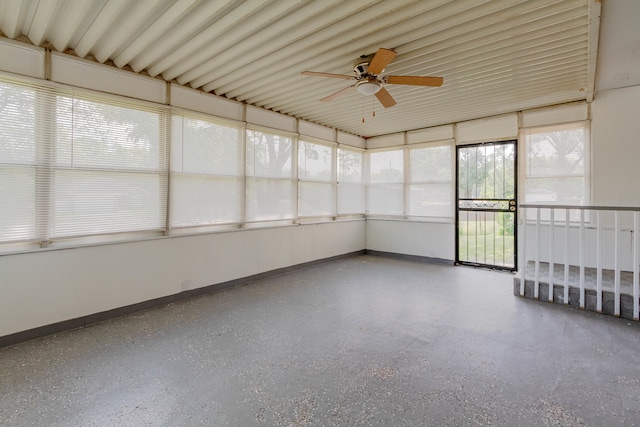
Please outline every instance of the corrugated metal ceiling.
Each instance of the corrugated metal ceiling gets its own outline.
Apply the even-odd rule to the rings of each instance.
[[[0,30],[7,37],[75,54],[172,81],[366,137],[432,126],[550,104],[585,99],[592,88],[597,40],[597,25],[589,26],[595,0],[287,0],[136,0],[0,0]],[[383,74],[442,76],[445,84],[438,88],[390,85],[386,87],[399,104],[384,110],[373,96],[365,97],[355,91],[326,104],[318,100],[352,83],[347,80],[302,76],[304,69],[352,75],[353,61],[361,55],[373,53],[380,47],[394,49],[398,54]]]

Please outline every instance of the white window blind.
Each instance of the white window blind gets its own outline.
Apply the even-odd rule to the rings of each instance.
[[[56,94],[52,99],[55,103],[54,111],[55,143],[52,180],[53,184],[52,204],[53,211],[50,233],[51,237],[63,237],[165,229],[166,196],[165,169],[165,147],[161,123],[163,111],[155,107],[131,103],[118,99],[99,98],[69,94]]]
[[[298,213],[299,217],[310,216],[330,216],[336,214],[335,189],[335,173],[333,172],[334,150],[332,146],[304,141],[299,141],[298,162]]]
[[[389,150],[387,151],[377,151],[369,153],[369,182],[368,189],[367,210],[369,214],[394,215],[400,215],[404,214],[404,150]]]
[[[243,184],[243,154],[242,127],[234,124],[213,121],[207,118],[179,113],[172,115],[171,169],[171,200],[170,215],[172,227],[189,227],[238,222],[242,222]]]
[[[569,125],[530,129],[523,131],[525,142],[525,177],[524,181],[525,203],[533,203],[573,205],[589,205],[588,178],[589,174],[588,147],[588,129],[586,124],[573,124]]]
[[[120,99],[62,90],[57,87],[39,86],[5,80],[0,82],[0,192],[0,242],[41,242],[64,238],[163,229],[166,206],[165,151],[161,129],[162,110],[145,104],[128,102]]]
[[[256,221],[290,219],[294,218],[294,196],[295,184],[293,180],[293,161],[292,157],[293,141],[291,137],[257,130],[247,130],[246,135],[246,221]]]
[[[364,156],[363,151],[340,147],[338,150],[338,199],[337,210],[338,214],[364,214],[365,210],[365,191],[363,171],[363,162]]]
[[[36,182],[38,159],[38,154],[43,152],[36,147],[36,100],[42,96],[38,89],[9,82],[0,81],[0,242],[15,242],[39,240],[37,234],[36,219],[37,215],[36,208]]]
[[[451,218],[453,211],[452,190],[452,144],[435,144],[409,149],[410,163],[409,201],[409,215],[415,216]]]

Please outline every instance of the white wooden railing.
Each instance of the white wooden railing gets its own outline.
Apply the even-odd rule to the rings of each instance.
[[[603,269],[613,270],[614,316],[621,316],[621,272],[625,272],[625,277],[632,274],[633,320],[639,320],[640,277],[640,208],[624,207],[541,205],[543,204],[523,204],[519,206],[521,219],[518,232],[518,267],[520,279],[520,295],[525,296],[525,281],[533,281],[533,298],[539,300],[540,282],[548,282],[548,300],[552,302],[554,298],[554,272],[563,272],[561,283],[564,293],[562,300],[564,304],[569,304],[569,286],[579,287],[579,307],[585,309],[585,269],[595,269],[596,275],[595,291],[596,295],[596,311],[602,312],[603,298]],[[541,277],[540,270],[541,263],[548,263],[548,277]],[[570,279],[570,265],[580,269],[576,279]],[[534,263],[533,274],[525,274],[527,264]]]

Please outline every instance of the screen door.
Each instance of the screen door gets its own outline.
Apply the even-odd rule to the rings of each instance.
[[[517,218],[516,199],[517,201],[516,140],[459,146],[457,147],[456,244],[456,263],[467,265],[482,266],[499,269],[515,270],[517,265],[517,235],[516,230]]]

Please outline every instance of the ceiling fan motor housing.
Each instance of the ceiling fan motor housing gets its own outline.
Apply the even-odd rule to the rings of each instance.
[[[354,72],[359,80],[364,77],[369,76],[368,72],[368,68],[370,63],[373,58],[374,54],[362,56],[354,62]]]

